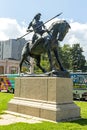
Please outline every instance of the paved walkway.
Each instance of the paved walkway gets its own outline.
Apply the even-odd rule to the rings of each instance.
[[[19,122],[32,123],[40,123],[43,121],[39,118],[31,116],[27,116],[26,114],[26,116],[21,114],[13,113],[8,113],[0,115],[0,125],[6,125],[15,123]]]

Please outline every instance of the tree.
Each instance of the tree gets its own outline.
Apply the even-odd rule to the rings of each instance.
[[[72,67],[73,71],[79,70],[83,70],[83,68],[86,62],[85,58],[86,57],[82,54],[83,50],[80,46],[80,44],[76,43],[78,44],[73,44],[72,48],[71,49],[71,53]]]
[[[67,69],[70,69],[71,63],[71,48],[69,44],[64,44],[64,45],[61,49],[61,58],[63,66]]]

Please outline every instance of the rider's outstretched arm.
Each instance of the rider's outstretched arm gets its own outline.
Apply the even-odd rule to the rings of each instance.
[[[30,22],[30,23],[27,30],[26,29],[27,33],[32,26],[32,22]]]

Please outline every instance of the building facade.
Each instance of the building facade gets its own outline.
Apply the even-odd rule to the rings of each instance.
[[[11,73],[18,73],[19,71],[19,61],[20,63],[22,49],[24,45],[27,41],[25,39],[21,39],[17,41],[16,39],[11,39],[4,41],[0,41],[0,74],[3,74],[8,73],[6,74]]]
[[[22,49],[24,45],[27,41],[25,39],[21,39],[17,41],[16,39],[11,39],[4,41],[0,41],[0,60],[6,59],[10,59],[19,60],[21,59],[21,55]]]
[[[0,74],[10,74],[19,73],[19,61],[15,60],[11,60],[8,59],[4,60],[0,60]]]

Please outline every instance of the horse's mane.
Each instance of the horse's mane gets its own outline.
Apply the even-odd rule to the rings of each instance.
[[[54,22],[53,22],[49,28],[47,29],[50,30],[57,24],[58,26],[59,24],[64,22],[64,20],[58,20]]]
[[[70,26],[67,22],[66,20],[58,20],[54,22],[53,22],[49,28],[48,29],[49,31],[52,30],[53,27],[62,25],[63,24],[67,24],[70,29]]]

